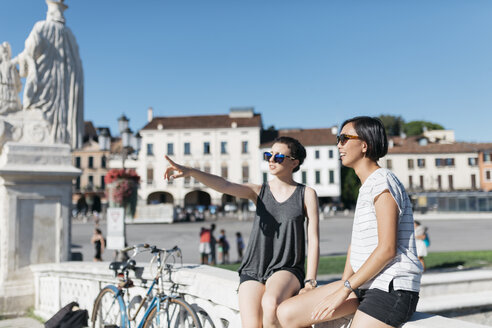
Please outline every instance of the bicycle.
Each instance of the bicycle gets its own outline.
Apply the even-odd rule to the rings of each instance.
[[[131,328],[133,322],[137,323],[137,316],[150,298],[148,306],[137,327],[144,328],[166,327],[171,328],[203,328],[196,312],[180,295],[175,293],[178,286],[171,281],[171,273],[173,265],[166,262],[172,257],[179,257],[182,261],[180,249],[176,246],[170,250],[162,249],[144,244],[140,244],[123,249],[122,252],[134,251],[132,256],[125,262],[111,262],[110,267],[120,279],[119,285],[107,285],[101,290],[95,300],[91,320],[92,328]],[[128,289],[134,286],[133,282],[129,277],[129,270],[136,270],[136,263],[133,259],[137,254],[149,249],[153,255],[150,265],[151,269],[156,260],[157,262],[157,271],[155,275],[151,273],[154,278],[145,295],[139,303],[135,314],[130,314],[131,303],[129,299]],[[166,294],[163,287],[164,280],[163,273],[165,269],[169,276],[166,280],[172,283],[171,294]],[[153,296],[152,292],[157,284],[157,291]]]

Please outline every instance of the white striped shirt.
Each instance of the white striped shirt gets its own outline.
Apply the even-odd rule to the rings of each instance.
[[[420,280],[423,269],[417,255],[414,231],[414,222],[411,203],[403,186],[396,176],[390,171],[384,168],[379,168],[371,174],[360,188],[354,218],[351,245],[350,262],[354,273],[358,270],[372,253],[378,244],[377,223],[374,201],[383,191],[388,190],[396,202],[399,209],[397,247],[397,253],[394,259],[389,263],[372,279],[358,288],[365,289],[376,288],[385,291],[389,291],[389,284],[393,280],[394,290],[405,290],[418,292],[420,288]]]

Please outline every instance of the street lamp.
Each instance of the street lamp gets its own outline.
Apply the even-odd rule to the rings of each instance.
[[[141,143],[141,135],[137,132],[134,136],[132,131],[129,127],[129,120],[124,114],[118,119],[118,123],[119,131],[121,136],[122,144],[122,165],[123,171],[125,168],[125,161],[128,156],[134,152],[138,153],[140,151]]]

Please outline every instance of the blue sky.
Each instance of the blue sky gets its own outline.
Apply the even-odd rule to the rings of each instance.
[[[85,119],[93,121],[96,126],[109,126],[113,134],[117,134],[117,118],[123,113],[129,117],[131,128],[136,131],[145,125],[147,108],[152,105],[155,116],[226,114],[230,107],[253,106],[263,117],[263,126],[312,128],[329,127],[357,115],[400,114],[406,121],[426,120],[438,123],[456,132],[456,138],[461,141],[492,142],[492,0],[388,0],[384,1],[366,0],[296,0],[141,0],[65,0],[69,7],[65,14],[67,23],[77,38],[85,73]],[[44,0],[0,0],[0,42],[7,41],[12,45],[14,56],[22,51],[25,40],[36,21],[45,19],[46,7]]]

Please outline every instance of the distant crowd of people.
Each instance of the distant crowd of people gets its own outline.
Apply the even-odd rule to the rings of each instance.
[[[213,222],[209,228],[201,227],[200,234],[199,252],[200,254],[200,263],[203,264],[216,265],[217,263],[224,264],[230,264],[230,259],[229,253],[230,249],[230,245],[227,239],[225,230],[221,228],[219,238],[217,239],[214,234],[216,226]],[[240,232],[236,232],[237,262],[241,262],[243,257],[244,241]],[[217,252],[218,254],[218,262],[217,259]]]

